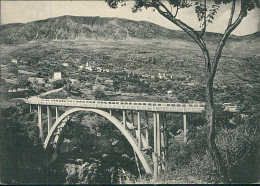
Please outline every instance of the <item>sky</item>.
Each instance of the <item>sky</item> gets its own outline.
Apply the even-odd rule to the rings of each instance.
[[[132,13],[131,8],[133,3],[132,1],[128,2],[126,7],[120,7],[117,9],[110,9],[104,0],[96,1],[83,0],[81,1],[70,1],[72,0],[64,1],[44,1],[40,0],[36,1],[23,1],[1,0],[1,24],[16,23],[25,23],[37,20],[46,19],[52,17],[56,17],[64,15],[85,16],[115,17],[124,18],[140,21],[149,21],[167,28],[176,30],[180,29],[179,28],[155,11],[154,13],[152,9],[144,10],[136,13]],[[253,33],[259,30],[259,20],[260,10],[253,10],[248,15],[239,26],[233,33],[235,35],[245,35]],[[230,12],[230,6],[223,6],[218,13],[213,24],[208,25],[208,31],[213,32],[223,33],[228,21],[229,16]],[[182,10],[178,13],[178,18],[182,20],[189,25],[196,29],[199,29],[199,24],[196,20],[196,15],[193,7],[188,9]],[[237,10],[235,16],[239,13]]]

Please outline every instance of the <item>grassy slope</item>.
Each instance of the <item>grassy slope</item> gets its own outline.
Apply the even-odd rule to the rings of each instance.
[[[165,72],[173,74],[180,74],[191,75],[193,79],[203,82],[204,63],[200,50],[195,43],[183,39],[169,40],[142,40],[138,39],[116,40],[95,40],[91,39],[87,41],[55,41],[43,43],[44,42],[38,42],[16,45],[1,45],[2,57],[9,56],[16,58],[22,58],[34,55],[40,56],[40,61],[47,61],[51,63],[60,63],[65,62],[78,64],[84,61],[83,58],[90,58],[97,63],[96,64],[117,70],[121,70],[124,68],[134,71],[136,73],[143,73],[156,74],[159,72]],[[217,73],[216,82],[222,81],[226,83],[235,82],[236,80],[234,73],[239,73],[238,64],[242,59],[252,57],[253,61],[259,59],[257,51],[259,51],[259,46],[257,46],[258,37],[250,37],[248,35],[246,39],[237,39],[231,38],[223,52],[222,58],[219,65],[219,69]],[[215,43],[216,37],[212,38],[212,40],[209,34],[207,37],[209,51],[214,52],[216,47]],[[95,59],[96,56],[104,56],[98,59]]]

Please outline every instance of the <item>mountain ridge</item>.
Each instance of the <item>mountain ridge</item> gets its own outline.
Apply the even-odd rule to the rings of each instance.
[[[86,40],[92,38],[99,39],[103,39],[124,40],[128,38],[149,39],[178,39],[190,41],[193,40],[189,37],[187,37],[186,33],[182,31],[168,29],[153,23],[146,21],[135,21],[123,18],[111,17],[87,16],[88,17],[65,15],[57,17],[34,21],[27,23],[13,23],[0,26],[0,42],[6,44],[15,44],[24,43],[32,41],[40,41],[63,40],[73,40],[77,39],[82,40]],[[207,39],[212,40],[220,38],[222,34],[218,33],[208,32],[204,35]],[[232,35],[230,39],[243,38],[248,38],[245,36],[236,36]],[[259,37],[259,34],[255,34],[255,37]]]
[[[45,40],[67,40],[82,39],[82,40],[91,38],[102,39],[109,39],[122,40],[128,38],[153,39],[168,39],[172,37],[183,37],[183,32],[174,32],[170,30],[155,24],[143,21],[134,21],[126,19],[116,18],[91,17],[71,16],[61,16],[58,17],[35,21],[23,24],[12,24],[4,25],[0,27],[0,42],[8,44],[23,43],[28,42],[34,40],[40,41]]]

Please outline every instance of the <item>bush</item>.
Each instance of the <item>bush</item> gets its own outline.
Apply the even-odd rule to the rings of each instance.
[[[107,100],[108,99],[105,93],[105,91],[98,87],[99,88],[96,88],[93,92],[93,94],[96,100]]]
[[[169,167],[172,171],[177,170],[181,167],[189,165],[194,157],[201,156],[205,155],[205,154],[207,147],[206,129],[204,128],[201,130],[196,131],[196,135],[193,135],[194,138],[192,139],[186,144],[181,141],[179,141],[175,139],[172,143],[169,148]],[[182,137],[181,140],[183,139]]]
[[[225,132],[221,131],[221,134],[218,136],[217,141],[220,151],[223,157],[226,164],[226,167],[228,171],[228,176],[231,182],[238,183],[250,183],[257,182],[260,177],[260,171],[259,167],[260,161],[260,141],[259,130],[256,128],[254,128],[254,124],[250,123],[245,123],[242,125],[240,125],[235,129]]]
[[[38,137],[38,132],[35,119],[36,113],[25,114],[23,109],[15,106],[11,103],[10,105],[6,104],[5,107],[1,107],[0,112],[0,173],[1,171],[0,177],[1,183],[10,184],[19,184],[24,183],[28,184],[37,183],[43,183],[45,178],[43,172],[43,157],[44,153],[42,147],[42,145]]]
[[[236,128],[227,130],[219,129],[216,141],[219,150],[221,154],[227,169],[228,178],[231,183],[254,183],[258,181],[260,177],[259,171],[260,157],[260,141],[259,128],[257,124],[251,123],[245,120],[240,120],[240,124]],[[184,143],[175,139],[174,140],[169,148],[169,160],[167,164],[168,171],[160,177],[168,183],[221,183],[222,181],[214,168],[213,162],[207,148],[207,138],[206,127],[191,134],[192,137],[186,145]]]

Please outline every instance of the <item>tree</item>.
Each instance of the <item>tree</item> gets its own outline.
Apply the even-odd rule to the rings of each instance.
[[[61,80],[56,80],[52,82],[52,85],[54,89],[57,89],[63,87],[68,81],[64,79],[59,79]]]
[[[250,58],[248,59],[244,59],[242,63],[240,64],[240,68],[244,70],[240,73],[241,74],[235,75],[240,79],[245,83],[246,83],[245,87],[241,91],[239,95],[241,97],[239,105],[240,105],[240,109],[241,113],[247,114],[249,116],[254,119],[258,123],[260,123],[260,93],[259,95],[260,89],[260,76],[259,71],[260,73],[260,67],[259,60],[257,59]]]
[[[107,98],[107,97],[104,90],[99,87],[97,87],[93,92],[93,94],[96,100],[106,100]]]
[[[42,160],[44,159],[44,154],[41,142],[38,137],[38,127],[35,125],[37,117],[36,112],[26,114],[27,109],[25,109],[25,105],[21,105],[17,107],[16,103],[8,102],[1,100],[0,117],[0,150],[1,154],[0,159],[0,167],[1,173],[0,177],[1,183],[8,184],[35,183],[42,183],[47,180],[45,180],[43,174],[46,175],[46,171],[43,171],[44,165]]]
[[[24,75],[19,75],[18,78],[18,84],[17,82],[18,86],[18,87],[22,88],[26,88],[30,87],[31,83],[28,79],[28,77]]]
[[[141,10],[143,8],[147,9],[152,8],[164,17],[180,28],[190,36],[194,40],[201,50],[204,58],[205,66],[205,80],[206,86],[205,90],[206,102],[206,114],[207,124],[209,129],[208,136],[208,148],[211,156],[213,160],[218,173],[225,179],[226,171],[221,156],[217,148],[215,141],[216,132],[215,129],[215,113],[213,97],[213,85],[215,76],[222,53],[224,47],[231,33],[236,29],[248,12],[255,8],[255,7],[260,8],[260,4],[259,0],[241,0],[240,2],[235,0],[214,0],[211,7],[208,6],[208,2],[205,0],[192,0],[188,2],[187,0],[168,0],[164,1],[160,0],[135,0],[132,10],[134,13]],[[231,8],[230,17],[227,25],[223,35],[217,46],[215,53],[211,56],[203,37],[206,32],[208,24],[213,22],[214,18],[217,13],[219,9],[221,4],[226,5],[232,3]],[[178,13],[180,9],[190,8],[194,8],[197,14],[197,18],[200,24],[201,30],[198,31],[193,28],[185,23],[181,20],[177,18]],[[110,7],[116,9],[120,3],[122,6],[126,5],[125,0],[105,0]],[[239,14],[234,21],[234,15],[237,6],[239,9]],[[240,6],[236,5],[240,3]],[[173,8],[175,11],[173,12]]]

